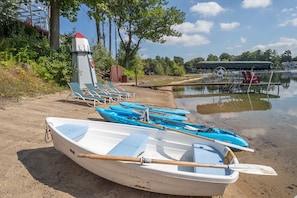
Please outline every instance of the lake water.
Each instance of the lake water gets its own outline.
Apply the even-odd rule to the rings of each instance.
[[[255,153],[249,154],[238,154],[239,162],[251,163],[260,162],[263,164],[272,166],[278,172],[278,176],[267,179],[259,179],[258,183],[252,190],[257,191],[270,197],[294,197],[297,193],[297,93],[297,71],[291,72],[275,72],[272,77],[269,73],[259,73],[262,82],[269,82],[270,78],[272,83],[280,83],[280,85],[273,85],[267,88],[267,86],[261,87],[257,86],[249,88],[253,93],[247,94],[246,90],[242,93],[226,92],[219,91],[215,86],[201,87],[181,87],[174,93],[177,107],[191,111],[189,118],[191,122],[210,125],[231,130],[240,135],[249,142],[251,147],[255,149]],[[253,184],[242,181],[240,182],[248,188]],[[272,182],[268,185],[267,186],[267,182]]]
[[[265,129],[274,129],[279,128],[283,133],[283,127],[286,127],[289,132],[296,133],[297,127],[297,72],[290,73],[273,73],[278,76],[275,80],[279,81],[281,85],[271,85],[267,92],[267,87],[264,87],[263,90],[256,90],[256,93],[251,93],[247,94],[246,92],[238,94],[234,93],[223,93],[214,88],[202,87],[187,87],[174,93],[176,97],[183,97],[181,98],[176,98],[176,103],[179,108],[183,108],[189,110],[193,119],[203,121],[210,125],[215,125],[219,122],[224,122],[228,121],[229,126],[239,127],[246,135],[251,134],[249,136],[265,135],[265,133],[270,133]],[[256,133],[254,129],[251,132],[251,127],[255,129],[256,127],[259,128]],[[291,134],[286,131],[286,135]]]

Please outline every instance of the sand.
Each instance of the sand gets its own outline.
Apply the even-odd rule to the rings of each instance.
[[[94,108],[87,106],[84,102],[80,102],[72,99],[66,102],[66,98],[70,93],[70,91],[64,91],[59,93],[31,98],[25,98],[17,102],[0,103],[0,133],[1,137],[0,188],[0,196],[5,198],[12,197],[59,197],[63,198],[70,197],[160,197],[179,197],[141,191],[122,186],[104,179],[87,171],[73,162],[63,154],[55,150],[52,142],[45,142],[45,118],[55,116],[82,119],[101,120],[101,118]],[[271,188],[270,184],[277,187],[278,178],[274,177],[262,177],[246,175],[240,175],[240,179],[235,184],[229,185],[224,195],[219,197],[231,198],[240,197],[246,198],[263,197],[274,197],[275,191],[280,189]],[[170,107],[176,107],[172,92],[127,86],[127,89],[135,92],[137,97],[126,100],[138,102]],[[292,194],[285,193],[277,194],[286,197],[292,197],[294,190],[296,193],[296,186],[292,186],[293,190]],[[108,104],[99,106],[108,108]]]

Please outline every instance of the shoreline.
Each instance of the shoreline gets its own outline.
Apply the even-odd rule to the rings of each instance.
[[[119,185],[99,177],[89,172],[73,162],[63,154],[55,150],[52,142],[48,143],[44,141],[45,129],[45,123],[44,121],[46,117],[66,117],[80,119],[103,120],[93,107],[89,107],[83,102],[78,102],[72,99],[66,102],[66,97],[70,94],[70,89],[59,93],[24,99],[15,103],[9,103],[0,108],[1,113],[0,118],[2,143],[1,150],[1,177],[0,194],[4,197],[73,197],[157,197],[162,198],[181,197],[176,196],[152,193],[133,189]],[[135,92],[136,96],[125,101],[176,108],[175,100],[172,92],[168,91],[129,86],[125,86],[125,89]],[[233,198],[237,197],[246,198],[259,197],[255,189],[249,190],[248,183],[253,182],[257,183],[259,177],[253,176],[240,175],[240,179],[236,182],[228,186],[223,196],[212,196],[216,198],[222,197],[227,198]],[[107,108],[109,104],[97,106]],[[270,188],[263,183],[260,187]],[[261,178],[258,182],[264,182]],[[274,178],[272,182],[278,181]],[[264,194],[260,197],[267,197]],[[271,179],[266,177],[267,180]]]

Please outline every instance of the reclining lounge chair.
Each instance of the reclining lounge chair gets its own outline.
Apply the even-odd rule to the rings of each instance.
[[[70,82],[68,84],[71,90],[71,93],[67,96],[66,101],[71,96],[76,99],[80,99],[87,103],[90,107],[91,105],[86,101],[93,101],[93,106],[96,107],[96,103],[102,104],[106,104],[106,98],[95,96],[89,95],[85,95],[81,89],[80,88],[79,84],[76,82]]]
[[[113,102],[114,101],[119,101],[121,100],[121,96],[117,95],[107,94],[98,92],[94,86],[92,85],[94,84],[85,84],[85,86],[86,86],[89,93],[90,94],[94,96],[102,97],[107,99],[109,103]]]
[[[118,93],[127,94],[128,97],[135,97],[135,93],[134,92],[128,91],[120,87],[118,89],[111,81],[107,81],[107,85],[109,86],[110,90],[114,91],[112,92]]]
[[[96,84],[98,89],[102,92],[108,95],[116,95],[121,97],[121,99],[126,99],[128,98],[128,94],[125,93],[111,92],[107,89],[106,89],[102,83],[98,82]]]

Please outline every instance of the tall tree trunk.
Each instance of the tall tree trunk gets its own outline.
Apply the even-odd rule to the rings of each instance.
[[[101,42],[101,32],[100,25],[100,21],[96,16],[95,19],[96,28],[97,38],[97,44]],[[97,15],[99,15],[100,14],[96,7],[94,8]]]
[[[100,25],[100,21],[98,20],[96,20],[96,24],[97,38],[97,44],[101,42],[101,36]]]
[[[111,50],[112,46],[112,22],[110,18],[109,19],[109,54],[111,57],[112,50],[111,52],[112,48]]]
[[[117,27],[115,22],[115,28],[114,26],[115,32],[115,36],[114,40],[115,44],[115,56],[116,62],[118,65],[118,56],[117,41]]]
[[[50,45],[53,49],[57,49],[59,48],[60,30],[60,23],[59,16],[60,16],[58,4],[56,1],[51,1],[50,8]]]
[[[106,47],[106,43],[105,38],[106,40],[105,35],[105,30],[104,25],[105,27],[105,23],[104,18],[102,13],[102,35],[103,45],[105,49]]]

